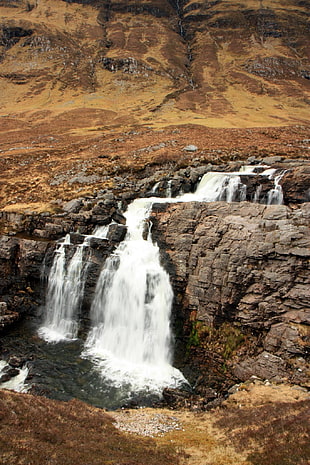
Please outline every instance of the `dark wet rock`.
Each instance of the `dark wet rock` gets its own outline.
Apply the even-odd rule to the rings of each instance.
[[[0,383],[3,383],[8,381],[19,374],[19,370],[17,368],[13,368],[13,367],[8,366],[3,369],[4,373],[1,375],[0,379]]]
[[[111,242],[114,242],[118,243],[122,241],[125,237],[127,231],[127,227],[123,225],[119,224],[111,224],[109,228],[108,234],[107,237]]]
[[[89,245],[92,249],[96,249],[98,250],[102,249],[106,249],[108,244],[108,239],[103,238],[91,237],[89,240]]]
[[[162,403],[163,405],[173,409],[183,409],[181,408],[189,409],[195,411],[203,411],[212,409],[221,404],[224,399],[219,397],[218,396],[217,392],[210,388],[206,388],[203,395],[198,395],[194,393],[187,390],[168,388],[163,389],[163,399]]]
[[[21,314],[27,312],[32,313],[40,300],[39,296],[41,286],[40,281],[42,266],[50,243],[46,241],[31,240],[7,236],[0,236],[0,272],[1,276],[0,287],[0,294],[4,302],[1,306],[2,310],[0,320],[0,327],[3,328],[17,321]]]
[[[281,183],[284,195],[284,200],[286,204],[295,203],[310,202],[310,167],[306,165],[307,166],[299,166],[293,169],[288,171],[283,177]]]
[[[30,276],[38,280],[40,279],[41,272],[41,268],[49,245],[49,243],[44,241],[36,241],[24,239],[19,239],[19,256],[18,254],[19,261],[18,266],[18,270],[21,276]]]
[[[102,226],[107,225],[111,222],[111,216],[109,215],[92,215],[91,219],[91,223],[94,225],[98,225]]]
[[[18,312],[14,312],[9,310],[5,313],[6,314],[0,315],[0,331],[6,328],[14,323],[18,320],[20,316]]]
[[[70,243],[74,244],[75,245],[82,244],[84,242],[85,238],[85,236],[81,234],[77,233],[70,233]]]
[[[126,219],[122,213],[118,211],[117,211],[112,214],[112,219],[117,223],[124,225],[126,225]]]
[[[25,361],[25,359],[20,357],[15,356],[11,356],[8,361],[9,365],[14,368],[20,368],[24,365]]]

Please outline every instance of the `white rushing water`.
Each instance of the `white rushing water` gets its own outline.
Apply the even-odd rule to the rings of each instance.
[[[18,370],[18,374],[7,381],[0,383],[0,389],[4,389],[13,390],[17,392],[26,392],[28,391],[30,386],[28,386],[25,382],[28,375],[29,369],[25,366],[19,369]],[[0,360],[0,377],[6,373],[6,369],[10,367],[9,366],[4,360]]]
[[[203,201],[207,202],[222,201],[233,202],[239,194],[239,200],[245,200],[246,186],[242,182],[238,172],[227,173],[217,172],[207,172],[202,178],[195,192],[195,193],[184,194],[176,199],[181,202],[194,201]],[[252,170],[248,173],[251,174]],[[247,174],[244,171],[243,174]]]
[[[88,246],[91,237],[95,237],[102,238],[106,237],[107,227],[100,227],[95,230],[93,236],[85,236],[84,242],[77,246],[76,250],[70,261],[67,263],[66,254],[66,249],[71,245],[70,240],[70,234],[66,235],[65,239],[56,249],[54,261],[49,275],[43,325],[39,330],[39,335],[48,342],[58,342],[64,340],[72,340],[76,338],[78,333],[78,315],[84,292],[84,288],[87,268],[87,261],[85,258],[85,251]]]
[[[98,281],[91,311],[93,327],[86,341],[84,355],[93,358],[101,370],[102,376],[118,386],[129,385],[129,389],[135,392],[146,389],[154,393],[159,392],[166,386],[176,386],[185,381],[182,374],[172,367],[170,317],[173,295],[168,275],[160,264],[158,245],[153,244],[150,234],[144,240],[145,222],[154,200],[163,202],[167,199],[152,199],[137,199],[129,207],[125,214],[127,222],[128,231],[125,239],[107,261]]]

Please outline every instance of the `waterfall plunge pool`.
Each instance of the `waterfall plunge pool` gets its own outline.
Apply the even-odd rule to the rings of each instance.
[[[126,405],[137,405],[150,406],[159,399],[159,395],[147,389],[133,392],[131,383],[124,382],[118,385],[102,375],[100,368],[90,359],[81,356],[85,341],[81,339],[77,339],[70,341],[63,341],[53,344],[49,343],[38,337],[39,324],[37,319],[33,318],[24,321],[14,327],[9,334],[4,334],[1,339],[3,357],[8,360],[11,355],[25,361],[24,367],[28,368],[28,376],[25,381],[26,388],[28,392],[63,401],[75,398],[92,405],[110,410],[116,409]],[[0,384],[0,388],[7,388],[6,384]]]

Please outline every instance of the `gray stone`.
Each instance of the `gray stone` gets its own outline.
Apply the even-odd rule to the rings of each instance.
[[[257,376],[258,378],[278,381],[282,381],[286,380],[287,375],[286,370],[286,364],[284,360],[280,357],[274,355],[266,351],[264,351],[256,357],[247,359],[236,366],[233,371],[235,376],[239,379],[243,381],[247,380],[253,376]]]
[[[279,156],[272,156],[270,157],[266,157],[262,159],[263,164],[272,165],[278,163],[282,161],[283,157]]]
[[[81,199],[74,199],[68,202],[63,206],[63,210],[68,213],[78,213],[82,206],[83,202],[83,200]]]
[[[189,152],[194,152],[198,150],[198,147],[192,144],[189,145],[183,148],[185,149],[182,150]]]
[[[123,225],[117,224],[112,224],[109,226],[109,230],[106,238],[112,242],[116,242],[117,243],[122,241],[125,237],[127,231],[127,227]]]

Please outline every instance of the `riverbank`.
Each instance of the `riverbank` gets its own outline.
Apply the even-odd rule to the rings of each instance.
[[[196,412],[188,410],[152,409],[124,409],[114,412],[106,412],[75,400],[65,403],[26,394],[19,394],[7,391],[0,391],[0,406],[2,430],[0,463],[4,465],[39,464],[76,464],[143,465],[147,464],[178,465],[306,465],[310,452],[307,440],[309,433],[307,417],[310,405],[309,392],[297,386],[277,385],[256,380],[238,386],[235,393],[231,394],[222,406],[207,412]]]

